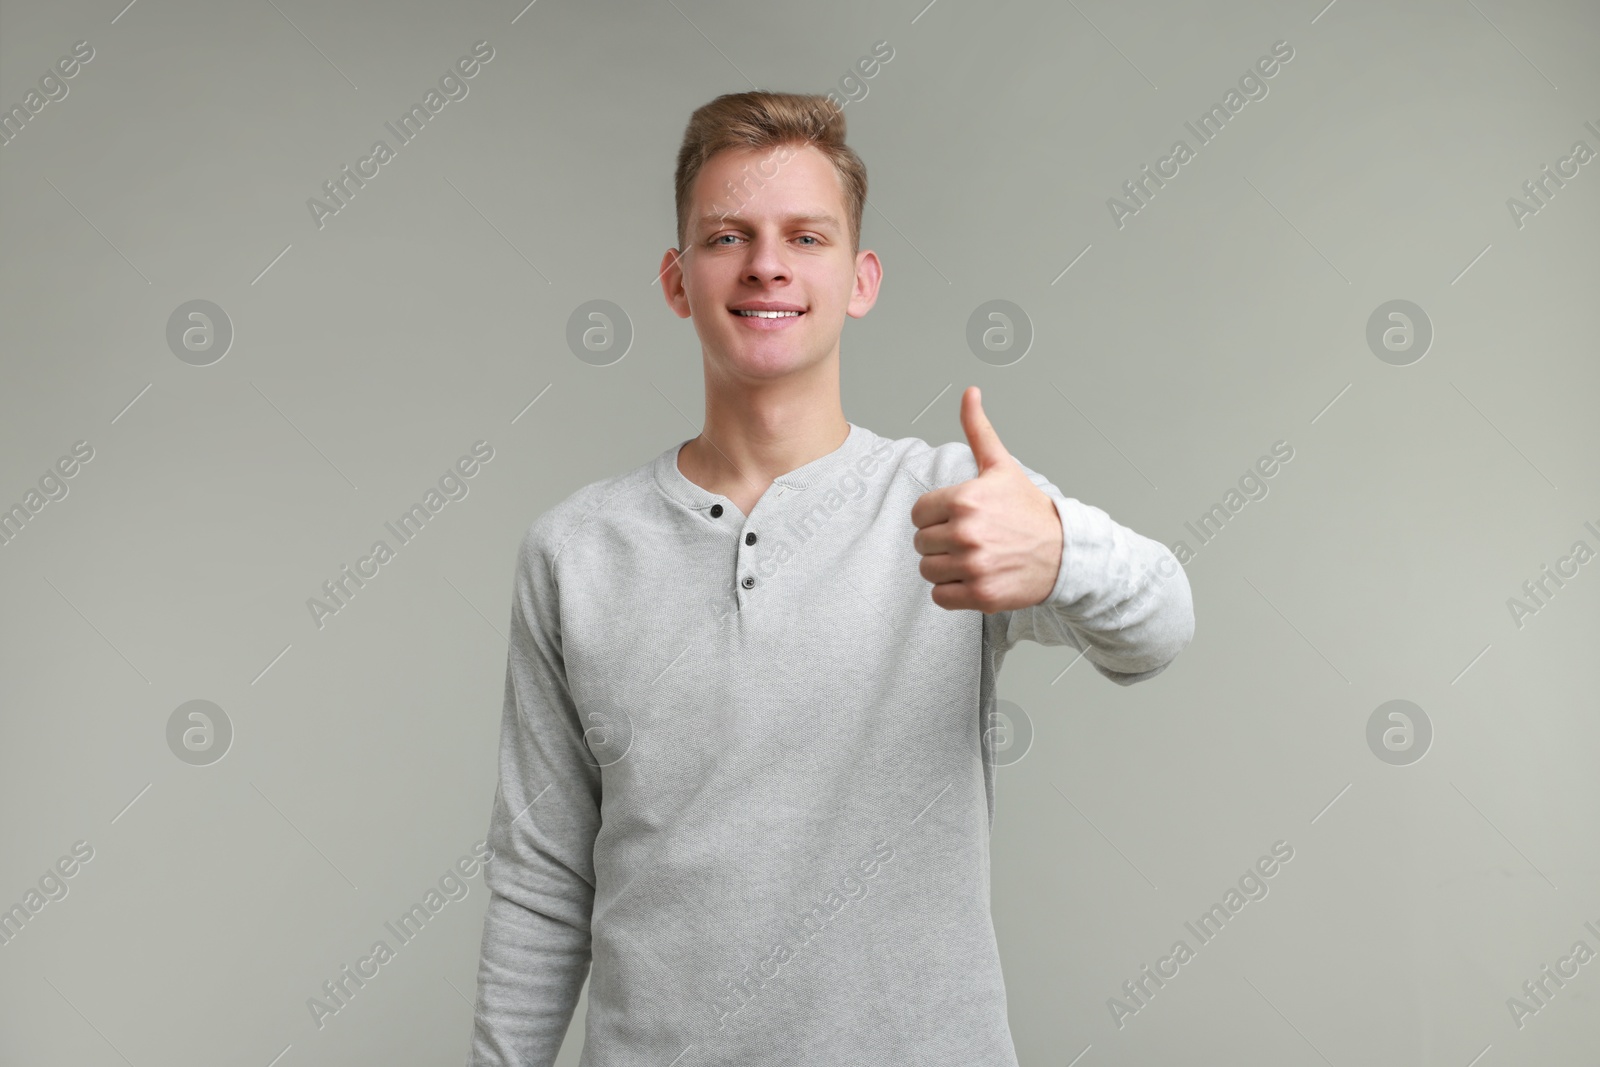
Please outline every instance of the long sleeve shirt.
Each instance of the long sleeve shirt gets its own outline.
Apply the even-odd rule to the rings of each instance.
[[[1193,637],[1191,587],[1171,552],[1021,466],[1055,504],[1064,531],[1061,566],[1051,594],[1035,607],[992,613],[938,607],[913,544],[912,506],[923,493],[977,476],[969,445],[884,438],[854,423],[840,448],[775,479],[746,516],[731,501],[692,482],[676,466],[681,441],[634,470],[581,488],[533,520],[517,552],[499,752],[499,780],[490,818],[486,905],[469,1067],[553,1065],[586,977],[590,980],[581,1067],[833,1067],[1017,1067],[990,905],[989,845],[995,805],[995,763],[987,740],[1003,656],[1021,639],[1080,651],[1100,674],[1123,686],[1161,674]]]

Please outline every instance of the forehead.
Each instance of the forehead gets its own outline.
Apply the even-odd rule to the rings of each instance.
[[[796,215],[833,215],[843,227],[845,216],[843,183],[830,160],[813,146],[792,145],[758,149],[726,149],[706,161],[695,181],[690,226],[702,226],[733,214],[750,219]]]

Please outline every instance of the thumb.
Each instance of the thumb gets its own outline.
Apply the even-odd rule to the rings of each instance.
[[[1009,454],[1001,442],[994,428],[982,409],[980,389],[972,385],[963,394],[960,412],[962,426],[977,463],[979,475],[989,469],[1010,460]]]

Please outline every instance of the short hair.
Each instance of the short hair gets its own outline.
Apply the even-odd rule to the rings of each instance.
[[[692,207],[691,192],[700,170],[711,157],[724,150],[776,148],[783,145],[814,146],[828,158],[841,180],[853,255],[859,251],[862,213],[867,191],[867,169],[855,151],[845,143],[846,123],[841,105],[828,95],[757,91],[721,95],[695,110],[686,127],[676,164],[675,193],[679,248],[686,248]]]

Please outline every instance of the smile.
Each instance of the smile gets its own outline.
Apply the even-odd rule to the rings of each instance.
[[[789,329],[807,313],[803,311],[736,309],[730,309],[730,313],[737,318],[745,329],[757,332],[781,332]]]

